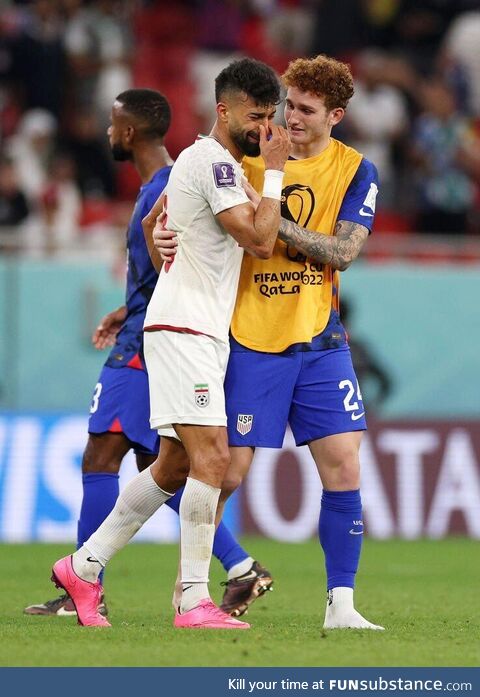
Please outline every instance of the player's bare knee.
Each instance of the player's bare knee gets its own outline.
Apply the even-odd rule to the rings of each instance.
[[[142,453],[136,453],[136,462],[138,471],[141,472],[151,466],[156,459],[156,456],[150,454]]]
[[[335,482],[335,488],[341,490],[352,490],[359,487],[360,469],[358,457],[358,453],[339,452],[325,463],[325,471],[330,482]]]
[[[242,478],[241,474],[234,472],[227,472],[222,484],[220,498],[224,501],[228,499],[236,490],[240,486],[242,482]]]
[[[101,449],[94,445],[86,447],[82,460],[82,473],[102,473],[116,474],[119,472],[121,463],[123,458],[109,452]]]
[[[114,474],[118,473],[123,459],[132,446],[123,434],[105,432],[100,434],[90,434],[85,449],[82,460],[82,473],[101,473],[99,472]]]
[[[151,466],[151,473],[154,480],[160,488],[170,493],[174,493],[185,484],[189,471],[189,463],[186,457],[179,458],[177,454],[171,457],[161,453]]]
[[[190,472],[191,476],[207,483],[213,486],[220,488],[226,472],[230,463],[230,454],[228,448],[222,447],[214,447],[208,451],[196,453],[191,459],[190,468]]]

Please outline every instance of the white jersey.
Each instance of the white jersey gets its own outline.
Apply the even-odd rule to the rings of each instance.
[[[163,265],[153,294],[147,309],[144,327],[172,326],[178,328],[184,328],[209,335],[223,341],[228,341],[228,332],[236,296],[243,251],[234,239],[217,222],[215,215],[229,208],[249,201],[241,183],[243,172],[241,166],[219,142],[209,137],[197,141],[180,154],[172,169],[166,190],[167,200],[168,229],[176,232],[178,240],[177,254],[168,272]]]

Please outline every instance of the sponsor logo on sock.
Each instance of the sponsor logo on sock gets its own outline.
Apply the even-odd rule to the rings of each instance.
[[[327,602],[329,606],[333,604],[333,590],[328,590],[327,593]]]
[[[98,560],[92,557],[87,557],[86,561],[87,560],[89,562],[95,563],[99,563]]]
[[[184,592],[185,592],[190,589],[193,588],[193,584],[191,584],[191,585],[183,587],[182,590]]]
[[[362,520],[352,520],[353,526],[361,527],[362,529],[361,530],[357,530],[351,529],[349,531],[350,534],[355,535],[359,535],[363,534],[363,522]]]
[[[237,431],[243,436],[250,432],[252,428],[253,422],[253,415],[249,414],[250,415],[244,414],[238,414],[237,419]]]

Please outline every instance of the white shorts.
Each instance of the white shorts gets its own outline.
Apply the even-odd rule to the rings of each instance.
[[[210,426],[226,426],[227,422],[224,391],[224,381],[229,352],[229,344],[205,335],[196,335],[165,330],[144,333],[144,351],[149,381],[150,403],[150,424],[152,429],[157,429],[160,436],[178,437],[173,428],[173,424],[186,424]]]

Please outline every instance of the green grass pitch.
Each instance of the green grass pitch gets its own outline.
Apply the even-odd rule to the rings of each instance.
[[[0,545],[1,590],[0,599],[0,666],[239,666],[478,666],[480,662],[480,595],[479,591],[480,559],[478,541],[452,538],[440,541],[365,541],[356,593],[356,606],[366,617],[387,627],[385,632],[339,630],[327,632],[322,630],[325,603],[323,557],[317,543],[288,544],[257,538],[243,540],[250,552],[270,569],[275,578],[275,589],[254,604],[247,616],[253,628],[247,632],[173,630],[170,602],[178,555],[177,545],[131,545],[112,561],[105,577],[112,629],[90,629],[77,626],[74,618],[26,617],[21,612],[25,605],[54,597],[57,592],[49,580],[51,563],[73,549],[63,545]],[[218,585],[225,575],[215,560],[210,574],[213,599],[219,601],[223,589]]]

